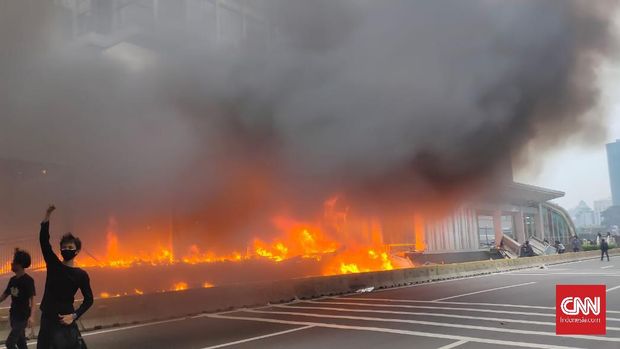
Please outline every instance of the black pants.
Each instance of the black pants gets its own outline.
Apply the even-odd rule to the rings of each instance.
[[[60,326],[59,321],[57,315],[55,318],[47,314],[43,313],[41,317],[40,327],[39,332],[37,338],[37,349],[48,349],[52,348],[52,339],[54,331]]]
[[[50,316],[44,313],[41,317],[41,321],[39,333],[37,339],[37,349],[78,349],[82,347],[79,340],[80,334],[79,330],[75,322],[71,325],[67,326],[61,325],[57,315]]]
[[[25,332],[27,325],[27,320],[14,319],[10,319],[11,330],[6,340],[5,344],[7,349],[27,349],[27,342]]]
[[[603,259],[603,255],[604,257],[606,254],[607,257],[608,262],[610,259],[609,260],[609,255],[607,250],[605,250],[603,251],[602,249],[601,254],[601,262]]]

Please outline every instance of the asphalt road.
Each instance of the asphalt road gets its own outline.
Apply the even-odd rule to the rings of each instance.
[[[430,283],[341,297],[337,297],[214,314],[205,314],[196,317],[97,331],[84,334],[90,349],[169,348],[212,349],[279,348],[311,349],[320,348],[442,348],[476,349],[497,348],[620,348],[620,258],[607,263],[594,260],[552,266],[547,269],[530,269],[522,271]],[[607,336],[555,336],[555,284],[607,284]]]

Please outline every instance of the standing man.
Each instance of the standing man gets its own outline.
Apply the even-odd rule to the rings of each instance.
[[[608,252],[609,247],[608,244],[605,239],[601,239],[600,247],[601,251],[601,261],[603,261],[604,254],[605,255],[606,255],[608,261],[610,260]]]
[[[0,297],[0,302],[4,301],[7,297],[11,296],[10,319],[11,330],[6,340],[5,344],[8,349],[27,349],[27,342],[25,332],[26,327],[31,327],[33,322],[32,317],[33,298],[35,294],[35,285],[34,281],[25,271],[31,264],[31,257],[29,253],[20,249],[16,249],[15,251],[11,268],[15,275],[10,279],[5,291]]]
[[[573,252],[579,252],[580,248],[580,242],[577,236],[575,235],[572,240],[571,242],[573,250]]]
[[[37,345],[37,349],[47,349],[60,347],[65,348],[79,348],[79,330],[74,322],[87,311],[93,305],[93,296],[88,275],[86,271],[76,267],[74,259],[81,250],[81,240],[70,233],[65,234],[60,241],[62,262],[53,251],[50,242],[49,219],[56,206],[50,205],[47,210],[40,231],[40,243],[47,270],[46,283],[40,308],[42,313]],[[82,303],[76,311],[73,306],[74,296],[79,288],[84,298]],[[63,341],[62,345],[58,341]]]

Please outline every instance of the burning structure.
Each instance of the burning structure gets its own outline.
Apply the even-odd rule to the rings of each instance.
[[[244,1],[224,0],[186,0],[173,3],[155,0],[1,1],[0,24],[0,41],[1,108],[0,157],[24,159],[34,163],[69,164],[71,176],[62,176],[62,193],[44,191],[28,200],[20,215],[4,217],[30,223],[35,234],[38,208],[64,197],[72,212],[53,227],[55,233],[70,230],[83,237],[86,248],[80,259],[82,265],[122,274],[133,280],[150,280],[125,291],[100,283],[100,291],[112,294],[192,287],[270,277],[286,277],[382,270],[411,265],[404,252],[470,251],[505,241],[509,247],[529,237],[566,239],[572,226],[562,210],[546,202],[563,193],[512,183],[510,158],[519,166],[541,160],[529,156],[532,149],[542,152],[570,135],[588,141],[602,134],[601,113],[597,113],[596,68],[610,52],[612,1],[512,2],[479,0],[453,3],[413,1],[287,0]],[[163,276],[160,266],[174,266],[174,276]],[[23,234],[3,225],[7,238]],[[229,272],[213,271],[225,265]]]

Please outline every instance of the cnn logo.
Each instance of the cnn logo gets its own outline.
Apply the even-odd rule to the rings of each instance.
[[[590,315],[590,314],[599,315],[600,313],[600,297],[596,297],[592,298],[588,297],[583,298],[577,297],[567,297],[562,300],[560,307],[563,313],[567,315],[579,315],[577,314]]]
[[[606,333],[606,285],[556,285],[556,334],[586,334],[593,335]]]

